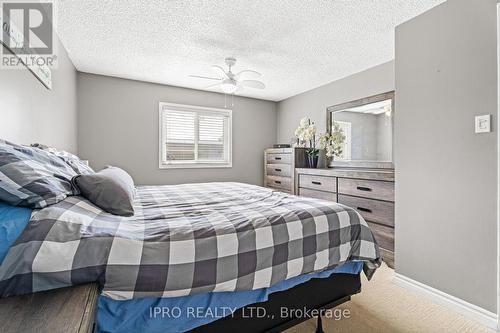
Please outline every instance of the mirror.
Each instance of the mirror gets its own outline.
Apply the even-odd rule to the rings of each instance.
[[[393,168],[393,125],[394,103],[394,92],[391,92],[335,106],[329,107],[327,113],[328,117],[327,122],[328,126],[327,130],[331,133],[339,133],[343,135],[345,139],[341,148],[342,152],[340,156],[335,156],[332,162],[331,166],[345,166],[362,167],[385,168]]]

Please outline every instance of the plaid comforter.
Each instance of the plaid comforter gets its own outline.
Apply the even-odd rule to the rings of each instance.
[[[365,261],[364,270],[369,278],[380,264],[378,247],[365,221],[355,210],[342,205],[320,200],[292,196],[256,186],[237,183],[206,183],[165,186],[150,186],[138,187],[134,207],[136,214],[132,217],[121,217],[108,214],[81,197],[72,196],[57,204],[34,212],[27,228],[9,252],[0,268],[0,297],[28,293],[95,281],[99,281],[103,294],[114,299],[128,299],[146,297],[173,297],[206,292],[239,291],[268,287],[281,281],[300,275],[332,268],[350,260]]]

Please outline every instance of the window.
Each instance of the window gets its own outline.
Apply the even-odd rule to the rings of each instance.
[[[165,103],[160,103],[159,109],[160,115],[159,119],[160,125],[160,168],[189,168],[212,167],[232,167],[231,149],[232,111],[223,109]]]
[[[342,152],[341,156],[338,157],[339,160],[351,160],[351,156],[352,136],[352,126],[351,122],[337,121],[334,123],[338,124],[341,130],[345,136],[345,140],[342,146]]]

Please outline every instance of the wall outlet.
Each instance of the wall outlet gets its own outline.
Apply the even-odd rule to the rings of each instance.
[[[476,116],[475,119],[475,133],[487,133],[491,132],[491,115],[483,115],[481,116]]]

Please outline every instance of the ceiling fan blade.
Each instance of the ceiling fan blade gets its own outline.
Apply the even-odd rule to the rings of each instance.
[[[263,89],[265,88],[265,84],[263,82],[255,80],[243,80],[242,82],[241,80],[241,85],[244,86],[259,89]]]
[[[196,78],[207,79],[211,80],[215,80],[219,81],[223,79],[219,78],[211,77],[204,76],[194,75],[189,75],[189,77]]]
[[[207,86],[203,89],[208,89],[213,88],[217,86],[220,86],[221,83],[219,81],[218,83],[212,84],[208,86]]]
[[[229,77],[225,71],[221,66],[216,65],[212,65],[212,69],[217,73],[223,77],[225,78],[229,78]]]
[[[236,77],[239,78],[243,75],[245,75],[251,78],[258,78],[262,76],[262,74],[256,71],[250,70],[242,70],[236,74]]]
[[[238,83],[237,88],[233,94],[237,94],[243,91],[244,89],[244,88],[240,83],[239,85]]]

